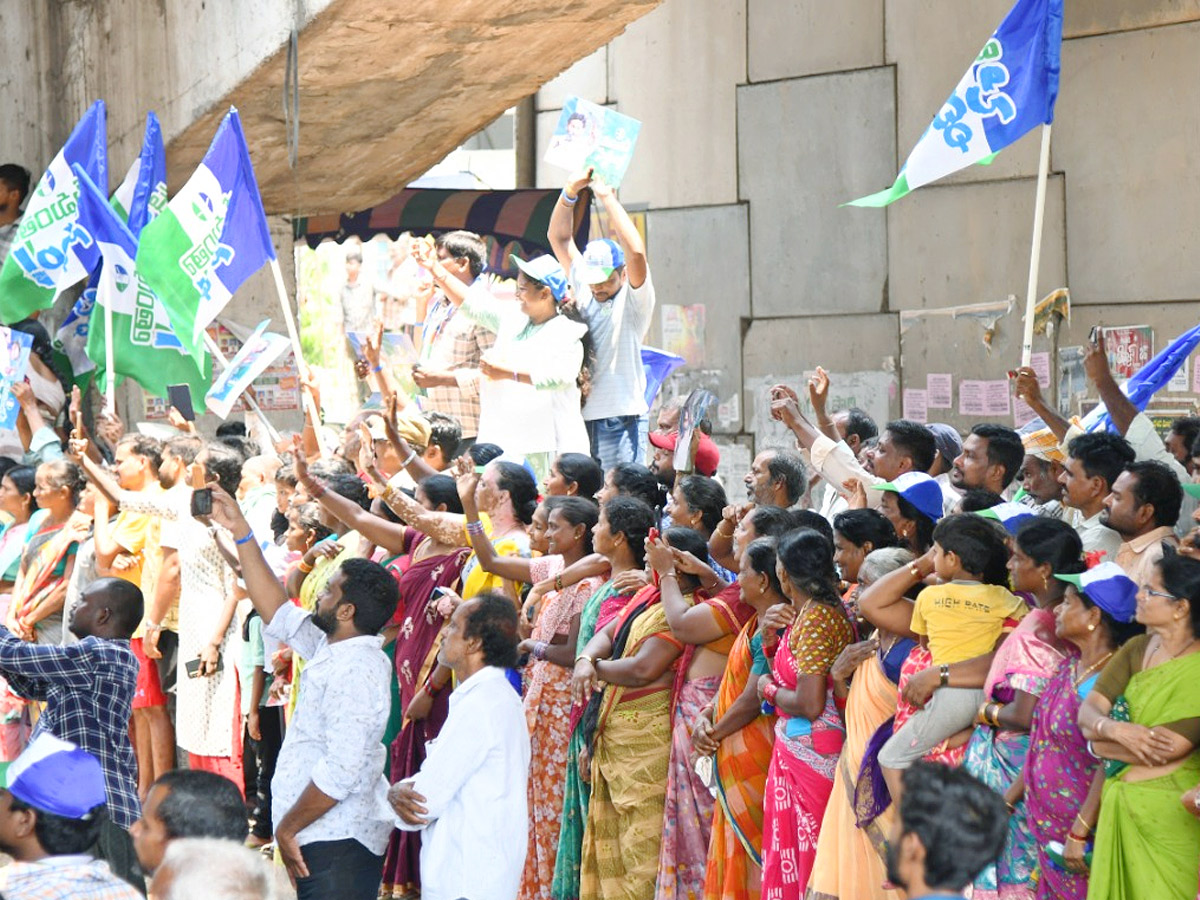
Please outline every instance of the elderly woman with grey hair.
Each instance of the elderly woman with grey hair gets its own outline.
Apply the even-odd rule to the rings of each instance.
[[[836,698],[843,707],[846,737],[820,834],[809,888],[818,896],[869,898],[875,900],[897,897],[896,893],[882,888],[886,878],[885,838],[890,834],[894,807],[860,827],[860,811],[854,802],[863,760],[877,732],[890,722],[896,711],[900,668],[915,643],[910,639],[879,628],[871,637],[844,648],[831,670]],[[860,591],[887,573],[911,563],[915,557],[907,548],[892,547],[870,551],[859,565],[857,577]]]
[[[259,854],[231,841],[212,838],[185,838],[172,841],[150,887],[150,897],[154,900],[276,900],[275,874],[267,861]]]

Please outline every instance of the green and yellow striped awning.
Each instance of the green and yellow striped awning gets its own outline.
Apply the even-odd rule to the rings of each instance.
[[[342,241],[354,235],[365,241],[381,233],[393,239],[404,233],[437,235],[460,229],[475,232],[487,240],[489,252],[488,270],[496,273],[515,275],[508,261],[509,253],[527,258],[551,251],[547,238],[549,220],[560,190],[529,189],[506,191],[427,189],[406,189],[378,206],[358,213],[297,218],[293,222],[294,237],[314,248],[324,240]],[[576,242],[581,247],[587,243],[589,231],[588,201],[575,207]]]

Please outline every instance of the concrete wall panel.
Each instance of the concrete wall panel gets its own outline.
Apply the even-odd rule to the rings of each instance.
[[[940,0],[886,0],[886,61],[897,65],[896,81],[898,165],[902,164],[986,41],[1012,5],[1012,0],[979,0],[969,3]],[[946,178],[946,182],[995,180],[1036,174],[1039,148],[1037,136],[1028,135],[1001,153],[994,163],[987,167],[973,166]],[[887,186],[882,183],[871,190]]]
[[[621,191],[624,201],[663,208],[736,202],[737,198],[737,149],[735,140],[735,86],[746,78],[745,16],[743,0],[709,0],[703,3],[668,3],[630,25],[627,31],[612,43],[609,54],[616,72],[610,83],[610,94],[620,98],[620,111],[644,122],[634,160]]]
[[[743,401],[747,431],[755,435],[756,448],[790,446],[793,442],[789,432],[769,417],[768,387],[779,381],[798,389],[804,408],[808,408],[804,378],[820,364],[831,372],[830,404],[834,408],[858,405],[881,421],[898,412],[896,369],[898,350],[897,316],[893,315],[858,315],[834,318],[826,316],[752,320],[743,341]]]
[[[887,67],[840,74],[776,82],[739,88],[738,117],[739,179],[741,198],[750,201],[754,315],[763,316],[880,312],[886,289],[888,247],[884,214],[837,206],[894,178],[894,146],[893,71]]]
[[[1200,172],[1195,165],[1194,150],[1200,143],[1200,107],[1176,94],[1199,79],[1200,23],[1070,41],[1064,45],[1062,97],[1054,125],[1055,165],[1065,170],[1071,286],[1076,304],[1200,298]]]
[[[883,61],[883,0],[844,0],[837,4],[837,15],[830,15],[830,5],[822,0],[748,0],[747,15],[749,81],[754,82],[881,65]]]
[[[715,427],[724,434],[741,431],[743,418],[739,398],[742,368],[741,332],[743,320],[750,316],[749,292],[748,213],[744,204],[654,211],[647,216],[648,252],[657,301],[653,324],[647,339],[652,346],[662,347],[662,310],[666,305],[705,305],[705,340],[703,365],[682,370],[673,376],[666,393],[686,393],[696,386],[713,390],[723,405],[712,413]]]
[[[998,182],[922,188],[888,208],[889,244],[889,303],[893,310],[938,308],[998,300],[1015,294],[1023,303],[1026,291],[1037,179],[1031,178]],[[1048,187],[1039,281],[1039,296],[1066,285],[1065,226],[1062,176],[1051,176]]]
[[[1064,36],[1069,38],[1078,36],[1089,35],[1174,24],[1200,19],[1200,0],[1126,0],[1122,3],[1116,4],[1102,0],[1088,0],[1088,2],[1073,2],[1064,4]]]

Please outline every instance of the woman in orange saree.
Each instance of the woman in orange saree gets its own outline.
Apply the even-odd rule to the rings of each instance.
[[[755,609],[755,615],[742,627],[729,654],[727,666],[713,705],[696,720],[693,728],[692,743],[698,754],[714,755],[716,803],[709,846],[704,891],[705,900],[752,900],[760,895],[763,802],[774,737],[774,715],[763,713],[757,694],[757,680],[771,669],[762,648],[759,619],[772,606],[788,603],[777,577],[774,539],[764,537],[750,542],[740,555],[738,581],[742,600]]]

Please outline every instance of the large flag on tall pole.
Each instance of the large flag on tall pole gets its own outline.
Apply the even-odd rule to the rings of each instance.
[[[975,163],[987,163],[993,155],[1039,125],[1051,124],[1059,86],[1063,0],[1017,0],[958,84],[911,153],[893,185],[884,191],[847,203],[852,206],[884,207],[917,189]]]
[[[20,225],[0,274],[0,322],[8,324],[24,319],[34,312],[52,306],[59,292],[82,280],[91,272],[99,258],[99,252],[87,234],[78,229],[77,207],[79,187],[71,165],[80,165],[96,183],[107,184],[106,112],[104,102],[98,99],[84,115],[62,148],[51,162],[28,201]]]
[[[148,112],[142,147],[121,184],[109,200],[136,239],[146,223],[166,207],[167,189],[165,151],[160,126],[155,113]],[[82,295],[78,298],[55,335],[54,350],[65,358],[70,366],[76,383],[84,386],[103,357],[89,358],[87,351],[91,311],[94,305],[99,272],[95,270],[92,274]]]
[[[136,271],[137,240],[101,192],[78,166],[75,170],[79,180],[79,225],[89,233],[102,255],[103,261],[96,286],[95,313],[102,313],[105,307],[111,307],[113,327],[113,370],[116,375],[131,377],[151,393],[165,398],[169,384],[189,383],[193,398],[202,399],[211,381],[211,360],[196,362],[176,337],[162,304]],[[105,349],[105,315],[93,314],[88,334],[87,353],[109,375]]]
[[[185,349],[200,363],[204,356],[203,330],[213,321],[244,281],[275,255],[237,110],[232,108],[222,122],[201,164],[160,215],[142,231],[136,260],[140,276],[160,298]]]

